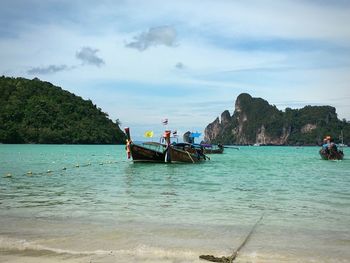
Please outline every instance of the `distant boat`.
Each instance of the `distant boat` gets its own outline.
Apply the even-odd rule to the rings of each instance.
[[[207,154],[222,154],[224,151],[224,146],[221,144],[214,145],[212,144],[200,144],[200,146],[202,146],[204,150],[204,153]]]
[[[322,159],[327,160],[342,160],[344,156],[344,154],[342,150],[334,149],[333,148],[329,149],[322,148],[319,152],[320,155]]]
[[[225,145],[224,148],[232,149],[239,150],[240,150],[240,147],[232,145]]]
[[[328,142],[324,144],[320,150],[319,153],[322,159],[327,160],[342,160],[344,156],[344,154],[342,150],[338,149],[338,147],[333,141],[330,136],[328,136],[323,140]]]
[[[145,162],[168,163],[194,163],[209,159],[204,153],[202,148],[196,146],[192,144],[182,143],[178,143],[170,144],[170,131],[166,131],[164,137],[167,143],[165,144],[154,142],[135,143],[131,140],[129,128],[125,128],[125,131],[127,138],[126,150],[129,158],[133,158],[131,159],[135,162]]]

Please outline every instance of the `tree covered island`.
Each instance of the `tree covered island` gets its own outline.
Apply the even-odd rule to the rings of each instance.
[[[52,144],[116,144],[125,142],[125,136],[119,126],[118,121],[114,122],[99,108],[93,104],[91,100],[85,100],[48,82],[42,81],[36,78],[32,80],[21,78],[14,78],[2,76],[0,79],[0,143],[29,143]]]

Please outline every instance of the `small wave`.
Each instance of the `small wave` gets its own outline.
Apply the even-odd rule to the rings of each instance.
[[[200,251],[187,249],[173,248],[166,248],[154,247],[146,245],[139,245],[133,248],[128,249],[106,250],[100,249],[88,251],[81,251],[69,249],[52,248],[47,246],[41,245],[33,241],[31,242],[24,239],[17,239],[5,237],[0,237],[0,251],[20,254],[21,253],[29,253],[33,256],[62,255],[67,255],[81,257],[87,256],[90,257],[96,257],[100,260],[110,256],[109,262],[122,262],[150,262],[154,263],[159,262],[165,263],[170,262],[174,262],[199,263],[204,261],[199,260],[199,255],[204,254],[227,255],[228,251]],[[325,256],[306,254],[302,253],[297,255],[288,251],[275,251],[265,252],[252,250],[254,251],[247,252],[243,252],[239,254],[239,262],[264,263],[283,263],[324,262],[349,262],[344,257],[333,257],[330,255]]]
[[[83,255],[101,255],[108,254],[112,251],[97,250],[93,251],[77,251],[64,249],[56,248],[49,247],[38,244],[35,242],[31,242],[24,239],[17,239],[4,237],[0,237],[0,250],[15,251],[33,251],[50,253],[59,254]]]
[[[43,255],[54,254],[58,255],[62,254],[76,256],[112,256],[124,258],[135,257],[140,258],[160,260],[161,259],[167,259],[171,258],[176,259],[186,260],[186,262],[194,262],[193,260],[197,261],[199,252],[189,250],[173,249],[168,249],[148,246],[146,245],[139,245],[134,248],[127,249],[107,250],[100,249],[88,251],[83,251],[67,249],[55,248],[42,245],[39,244],[34,241],[28,241],[24,239],[17,239],[5,237],[0,237],[0,251],[15,252],[35,252],[36,255]]]

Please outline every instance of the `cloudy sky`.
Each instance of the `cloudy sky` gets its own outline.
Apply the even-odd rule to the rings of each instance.
[[[141,136],[145,130],[153,129],[157,132],[162,130],[161,118],[169,118],[169,129],[203,131],[205,126],[227,109],[233,112],[235,98],[243,91],[255,97],[262,97],[281,109],[288,107],[297,108],[307,105],[331,105],[337,107],[338,117],[350,119],[350,1],[302,0],[287,1],[255,0],[237,1],[233,0],[201,1],[189,0],[166,1],[154,0],[143,1],[123,0],[98,1],[80,0],[73,1],[59,0],[2,0],[0,11],[0,75],[31,78],[38,77],[94,102],[114,120],[119,118],[123,126],[130,126],[135,136]]]

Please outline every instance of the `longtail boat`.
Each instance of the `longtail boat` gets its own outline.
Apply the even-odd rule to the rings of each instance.
[[[125,131],[127,138],[126,142],[126,146],[127,156],[129,160],[131,157],[134,162],[164,162],[165,158],[165,151],[166,145],[165,145],[158,143],[149,143],[135,144],[131,139],[130,133],[130,129],[125,127]]]
[[[325,148],[321,148],[319,152],[320,155],[322,159],[327,160],[342,160],[344,156],[344,154],[342,150],[339,150],[335,148],[329,148],[331,149]]]
[[[134,143],[131,139],[130,132],[130,128],[125,128],[125,132],[127,137],[126,144],[126,148],[128,159],[132,158],[133,162],[142,162],[175,163],[196,163],[205,160],[209,159],[204,153],[202,148],[199,148],[192,144],[170,143],[170,136],[171,132],[167,130],[164,134],[166,144],[159,143],[155,142],[147,142],[139,144]]]
[[[334,143],[334,139],[330,136],[326,136],[323,141],[325,142],[319,152],[320,155],[322,159],[327,160],[342,160],[344,156],[344,154],[342,150],[337,148],[339,147]]]
[[[170,156],[172,162],[184,162],[195,163],[203,161],[209,159],[209,157],[204,154],[204,149],[198,145],[187,143],[179,143],[175,144],[171,144],[169,148]]]
[[[221,144],[214,145],[210,144],[201,144],[202,148],[203,147],[205,155],[206,154],[222,154],[224,151],[224,146]]]

